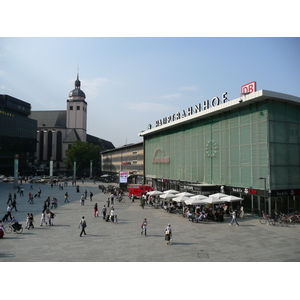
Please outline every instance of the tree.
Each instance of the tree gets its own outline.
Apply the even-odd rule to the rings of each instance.
[[[90,164],[90,160],[92,160],[94,165],[94,166],[98,166],[100,158],[101,147],[99,145],[95,145],[87,142],[77,141],[67,150],[66,149],[66,154],[67,158],[64,162],[69,166],[67,167],[73,168],[74,162],[76,159],[76,171],[81,171],[87,168],[89,168]]]

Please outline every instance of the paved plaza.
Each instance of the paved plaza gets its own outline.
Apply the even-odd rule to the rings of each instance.
[[[109,195],[102,193],[98,187],[99,181],[95,185],[92,181],[88,180],[83,184],[79,181],[80,193],[69,183],[62,191],[56,186],[52,187],[48,184],[33,185],[34,194],[40,186],[42,191],[41,198],[34,198],[34,204],[28,204],[29,183],[23,185],[25,190],[22,198],[17,193],[17,212],[12,213],[24,227],[23,234],[10,233],[0,240],[0,262],[7,262],[285,262],[300,261],[300,225],[294,225],[287,227],[272,227],[260,224],[258,217],[246,214],[244,220],[239,220],[241,226],[229,226],[231,220],[227,217],[223,223],[207,222],[199,224],[191,222],[179,215],[168,213],[160,208],[156,209],[147,205],[143,210],[136,199],[134,203],[129,201],[128,196],[126,203],[114,203],[115,211],[118,216],[118,224],[104,221],[101,215],[95,218],[93,214],[93,207],[97,201],[100,212]],[[48,196],[58,198],[58,207],[54,211],[56,215],[53,226],[40,226],[41,213],[44,201]],[[0,218],[4,216],[7,206],[8,192],[14,193],[13,183],[0,183]],[[168,223],[172,223],[173,233],[173,245],[167,246],[164,240],[164,229]],[[94,193],[93,202],[87,199],[83,207],[78,200],[85,189]],[[33,213],[35,218],[34,229],[25,230],[26,213]],[[83,215],[87,221],[86,236],[80,237],[79,221]],[[140,226],[145,217],[148,221],[148,237],[142,236]],[[64,193],[69,192],[69,203],[64,203]]]

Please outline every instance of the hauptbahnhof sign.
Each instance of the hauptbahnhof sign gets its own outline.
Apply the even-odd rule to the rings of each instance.
[[[226,98],[227,92],[226,92],[222,94],[222,98],[221,99],[218,97],[214,97],[210,100],[206,100],[201,103],[198,104],[187,108],[186,110],[182,110],[182,112],[179,112],[175,113],[163,118],[156,121],[156,127],[172,122],[202,111],[206,110],[210,108],[215,107],[228,101],[228,100],[227,96]]]

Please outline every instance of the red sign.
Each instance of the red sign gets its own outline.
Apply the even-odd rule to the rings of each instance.
[[[256,92],[256,82],[254,81],[251,82],[242,86],[241,89],[241,94],[244,95],[249,94],[253,92]]]

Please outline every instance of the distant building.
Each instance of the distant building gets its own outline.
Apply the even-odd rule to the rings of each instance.
[[[36,146],[36,164],[39,165],[38,171],[43,172],[44,168],[48,168],[51,157],[53,161],[54,174],[65,174],[72,171],[70,168],[68,171],[66,164],[63,162],[66,158],[65,151],[69,149],[74,142],[79,141],[87,142],[101,146],[102,151],[110,149],[114,149],[114,145],[109,141],[87,134],[87,105],[85,93],[80,89],[81,83],[79,79],[79,75],[78,74],[75,83],[75,89],[70,92],[66,110],[46,111],[32,111],[30,117],[35,120],[37,120],[37,140],[38,142]],[[100,160],[100,152],[99,154],[99,162]]]
[[[115,176],[119,176],[121,171],[128,173],[128,183],[142,183],[144,178],[144,171],[143,173],[144,165],[144,157],[143,142],[139,143],[126,145],[113,149],[102,152],[102,172],[109,175]]]
[[[34,161],[34,156],[36,145],[36,141],[37,121],[29,118],[31,110],[31,105],[28,103],[8,95],[0,95],[0,174],[8,176],[14,176],[14,158],[17,153],[19,157],[19,170],[21,174],[27,172],[28,165]]]

